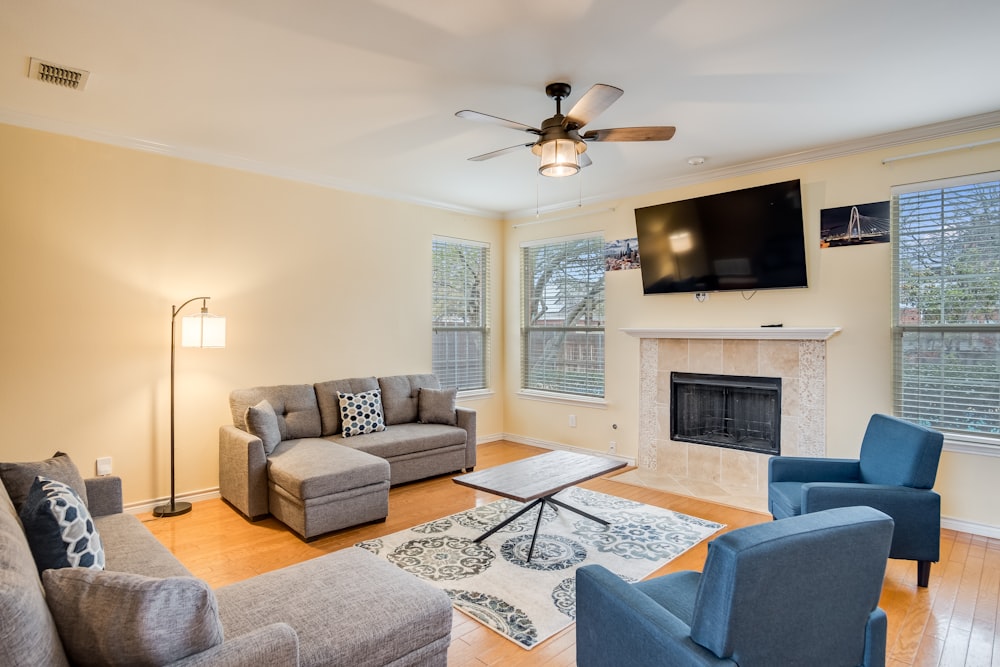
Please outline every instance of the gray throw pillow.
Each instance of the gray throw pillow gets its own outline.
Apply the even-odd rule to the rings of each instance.
[[[281,441],[281,434],[276,413],[268,400],[264,399],[255,405],[247,408],[245,419],[249,432],[253,435],[261,439],[266,454],[270,455],[274,449]]]
[[[78,469],[67,454],[58,451],[50,458],[42,461],[32,462],[0,463],[0,476],[15,508],[19,512],[27,497],[35,478],[40,476],[64,483],[74,490],[86,506],[88,502],[85,483]]]
[[[456,406],[457,387],[445,389],[435,389],[423,388],[419,389],[418,406],[418,418],[421,423],[433,423],[451,425],[457,425]]]
[[[72,568],[45,571],[42,576],[47,601],[67,655],[74,665],[164,665],[223,643],[223,630],[214,594],[205,582],[192,577],[153,578],[136,574]]]

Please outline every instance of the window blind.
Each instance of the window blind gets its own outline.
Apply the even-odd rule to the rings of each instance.
[[[462,391],[488,388],[489,348],[489,317],[488,308],[490,249],[487,244],[454,239],[436,238],[432,242],[432,370],[444,387],[456,387]]]
[[[900,417],[947,432],[991,438],[1000,446],[1000,172],[893,188],[892,192],[894,393],[895,412]]]
[[[604,351],[605,321],[603,237],[585,236],[539,242],[522,246],[522,317],[521,388],[525,389],[590,397],[604,397]]]

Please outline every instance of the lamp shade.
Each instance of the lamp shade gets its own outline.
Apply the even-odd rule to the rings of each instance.
[[[181,338],[181,347],[216,348],[224,348],[226,336],[226,318],[207,313],[204,309],[201,313],[182,317]]]
[[[586,149],[582,142],[577,142],[571,139],[560,138],[547,141],[540,144],[540,162],[539,173],[544,176],[553,177],[561,177],[575,175],[580,169],[578,154]]]

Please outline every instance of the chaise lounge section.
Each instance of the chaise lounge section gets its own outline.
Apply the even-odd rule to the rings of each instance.
[[[455,406],[455,389],[443,390],[434,374],[418,374],[344,379],[313,384],[267,386],[235,390],[229,395],[233,424],[220,427],[219,455],[220,495],[252,521],[272,514],[306,540],[345,527],[386,519],[389,486],[442,474],[474,469],[476,461],[476,411]],[[344,432],[340,397],[379,394],[385,429],[354,435]],[[274,412],[273,424],[269,422],[269,410]],[[262,422],[259,418],[261,409],[266,415]]]
[[[216,589],[196,578],[133,515],[122,512],[121,478],[105,477],[82,480],[74,469],[73,487],[89,510],[105,559],[104,568],[64,567],[40,571],[15,504],[25,496],[24,489],[8,491],[7,463],[0,488],[0,665],[11,667],[80,664],[170,664],[180,667],[210,666],[227,667],[321,666],[446,666],[452,621],[451,603],[445,593],[364,550],[352,547]],[[59,477],[69,457],[57,456],[45,462],[45,476]]]

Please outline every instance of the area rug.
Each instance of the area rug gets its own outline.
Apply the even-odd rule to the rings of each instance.
[[[557,494],[556,499],[610,522],[606,527],[567,510],[547,505],[530,563],[526,560],[538,512],[534,509],[477,545],[473,540],[524,506],[520,502],[504,499],[356,545],[369,550],[447,592],[455,608],[528,650],[575,621],[575,572],[578,567],[596,562],[630,582],[639,581],[725,526],[721,524],[573,486]]]

